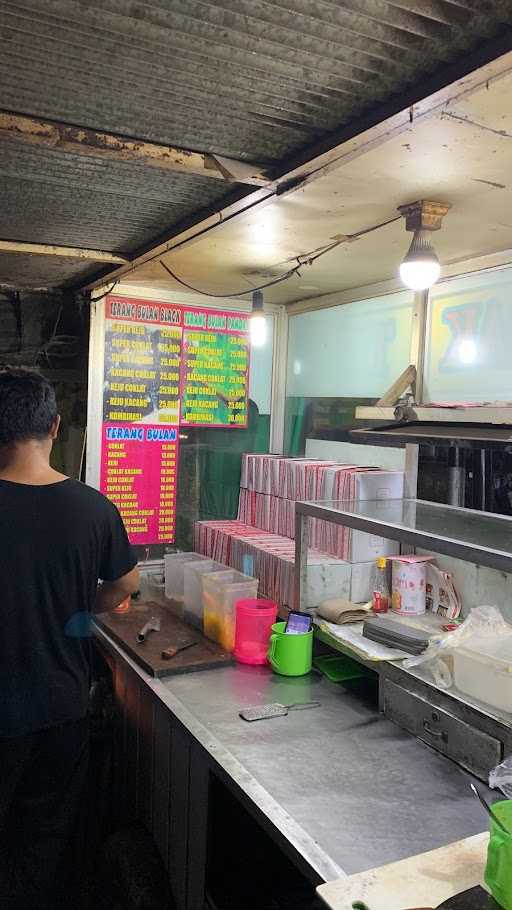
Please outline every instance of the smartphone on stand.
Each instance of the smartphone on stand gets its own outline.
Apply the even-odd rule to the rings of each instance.
[[[285,629],[285,634],[301,634],[310,632],[312,628],[312,618],[310,614],[296,611],[291,611],[289,614]]]

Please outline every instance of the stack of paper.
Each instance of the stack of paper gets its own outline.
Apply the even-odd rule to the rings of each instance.
[[[385,471],[348,466],[325,469],[321,479],[322,486],[320,496],[321,500],[352,501],[399,499],[403,498],[404,484],[403,472]],[[390,556],[399,553],[399,544],[396,542],[321,520],[312,520],[311,544],[322,551],[352,562],[373,560],[380,556]]]
[[[327,622],[319,618],[315,622],[321,630],[327,632],[340,642],[349,652],[353,652],[358,656],[373,661],[403,660],[409,657],[406,652],[398,649],[393,649],[387,646],[372,641],[363,637],[363,622],[345,625],[339,625]]]
[[[282,605],[292,608],[295,602],[294,592],[295,546],[289,538],[255,529],[240,522],[200,521],[195,524],[195,548],[197,552],[259,578],[261,593]],[[330,597],[342,596],[355,602],[364,602],[370,597],[373,574],[373,564],[367,563],[356,566],[310,549],[308,555],[308,571],[303,603],[309,608],[315,607],[323,600]]]
[[[209,556],[216,561],[226,565],[231,565],[231,543],[234,536],[238,535],[247,538],[260,535],[261,530],[234,520],[229,521],[200,521],[195,523],[194,530],[194,550],[198,553]]]
[[[249,454],[242,455],[241,478],[240,485],[243,488],[257,492],[270,494],[274,490],[278,489],[280,468],[280,463],[287,460],[283,456],[254,454]]]
[[[384,616],[376,616],[365,621],[363,628],[363,636],[372,641],[393,648],[398,648],[412,655],[421,655],[429,645],[431,637],[428,633],[417,630],[398,620],[394,617]]]
[[[241,488],[239,499],[238,520],[263,530],[282,535],[291,539],[295,538],[295,501],[277,497],[272,495],[259,493]]]
[[[237,521],[200,521],[195,524],[195,548],[197,552],[259,578],[261,592],[285,606],[294,606],[295,500],[338,500],[399,499],[403,497],[403,474],[327,461],[260,454],[245,454],[242,459],[241,482],[238,517]],[[398,553],[398,543],[319,520],[309,519],[308,575],[304,597],[307,606],[314,607],[327,598],[340,596],[357,604],[370,599],[375,557]]]
[[[243,456],[242,479],[238,516],[240,520],[265,530],[295,539],[295,500],[332,501],[353,501],[403,498],[404,476],[402,472],[380,470],[375,468],[336,464],[328,461],[286,458],[278,456],[249,454]],[[310,542],[315,549],[345,561],[356,562],[370,561],[380,556],[390,556],[399,553],[398,543],[314,518],[310,522]]]
[[[306,458],[289,458],[281,456],[262,454],[244,454],[242,458],[241,479],[240,487],[255,492],[295,500],[318,499],[320,478],[319,472],[322,467],[333,466],[336,462]]]

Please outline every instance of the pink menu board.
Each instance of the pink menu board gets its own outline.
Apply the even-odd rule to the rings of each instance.
[[[100,489],[116,503],[123,517],[132,543],[141,545],[174,542],[178,468],[179,427],[247,427],[248,412],[249,357],[250,351],[247,314],[155,302],[111,295],[106,298],[105,347],[103,386],[103,411]]]
[[[100,489],[118,506],[132,544],[165,543],[174,540],[178,460],[178,428],[169,426],[103,423]]]

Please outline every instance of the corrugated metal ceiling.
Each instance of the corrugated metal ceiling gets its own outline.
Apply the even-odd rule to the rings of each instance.
[[[211,3],[194,0],[155,0],[151,3],[114,0],[80,3],[69,0],[3,0],[1,26],[2,50],[0,62],[3,107],[141,138],[247,159],[277,161],[293,150],[395,92],[493,34],[502,22],[512,22],[511,2],[423,0],[345,0],[336,3],[323,0],[217,0]]]
[[[221,181],[200,177],[167,173],[146,167],[68,154],[55,150],[37,149],[8,142],[0,151],[0,237],[15,240],[33,240],[42,243],[81,247],[112,251],[130,252],[141,246],[141,238],[154,237],[163,232],[169,225],[181,220],[198,208],[198,200],[202,206],[212,205],[226,195],[225,187]],[[27,238],[27,225],[31,225],[31,235]]]
[[[49,288],[75,284],[84,282],[98,271],[98,263],[86,262],[77,259],[48,256],[5,253],[1,252],[0,257],[0,285],[12,286],[22,288]],[[4,330],[2,326],[0,333]]]
[[[282,172],[286,158],[414,85],[443,65],[455,60],[512,24],[511,0],[244,0],[152,0],[149,4],[132,0],[0,0],[0,105],[4,109],[147,140],[268,164]],[[193,213],[216,206],[228,190],[222,181],[162,173],[135,165],[108,163],[53,151],[30,150],[9,144],[0,156],[0,237],[131,252],[142,248]]]

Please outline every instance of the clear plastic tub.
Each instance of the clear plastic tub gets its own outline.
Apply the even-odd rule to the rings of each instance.
[[[467,645],[461,645],[453,650],[454,674],[454,685],[463,693],[501,711],[512,713],[512,635],[486,637],[478,641],[469,641]]]
[[[158,568],[147,569],[143,567],[140,571],[140,597],[143,602],[155,601],[160,604],[165,604],[165,590],[163,564]]]
[[[203,627],[203,605],[202,574],[228,570],[228,567],[221,563],[206,558],[204,561],[198,561],[188,562],[184,564],[184,606],[183,615],[184,621],[194,626],[202,631]]]
[[[164,558],[165,566],[165,596],[170,599],[182,603],[184,598],[184,570],[185,564],[207,560],[207,557],[194,552],[182,552],[184,553],[166,554]]]
[[[247,576],[235,570],[227,570],[222,572],[212,573],[206,573],[202,575],[203,596],[203,627],[205,635],[218,643],[227,651],[232,652],[235,644],[236,604],[239,600],[257,598],[258,586],[258,579]]]

